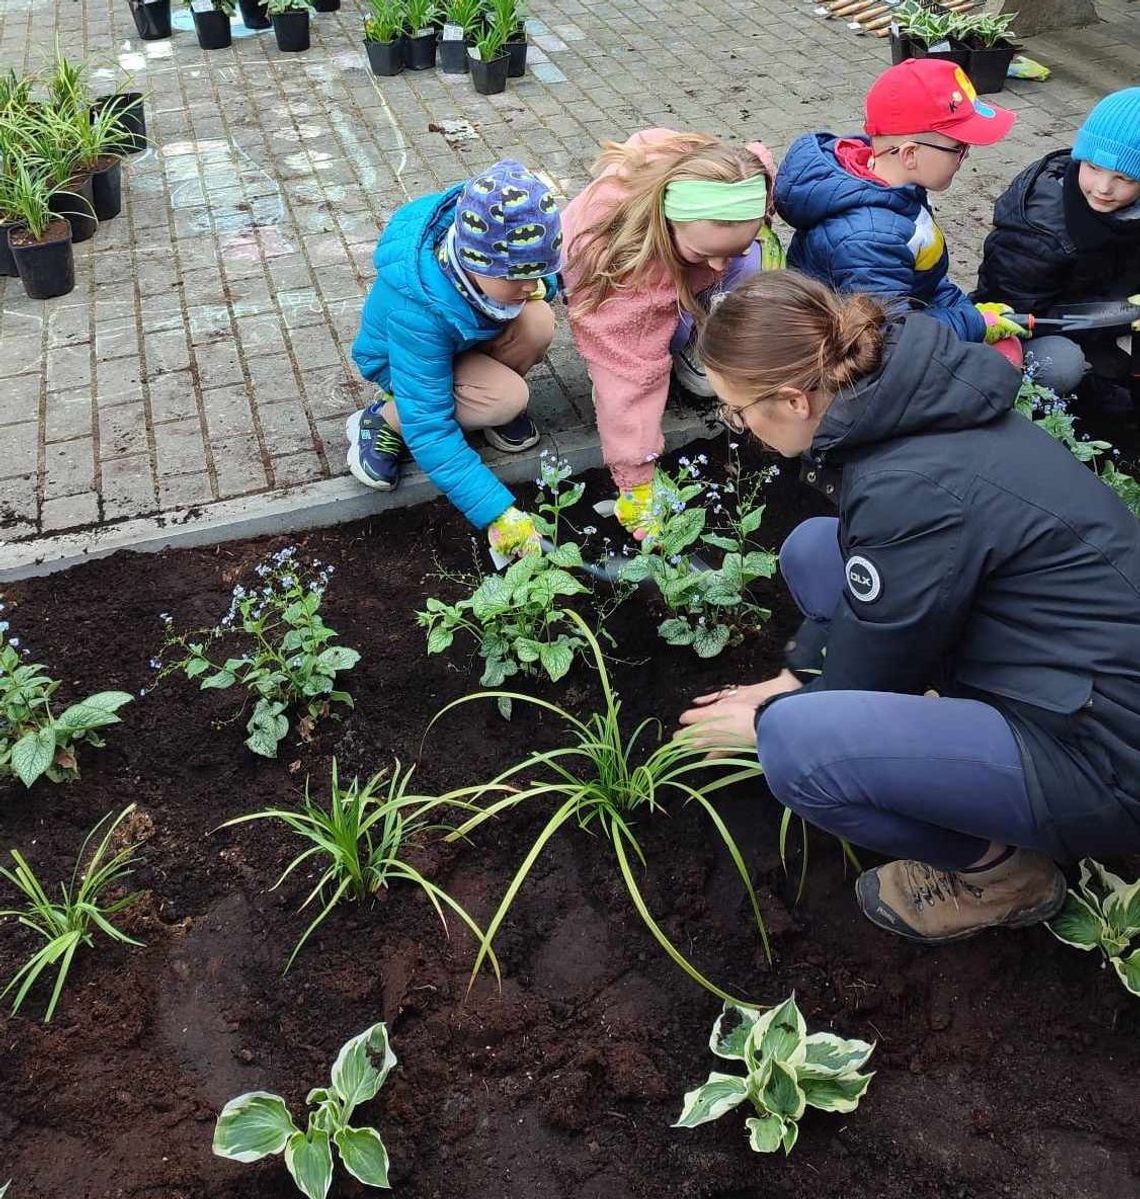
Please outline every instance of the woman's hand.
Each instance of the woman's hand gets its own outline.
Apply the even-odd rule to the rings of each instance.
[[[774,696],[799,689],[802,685],[791,671],[784,670],[775,678],[750,686],[729,686],[716,692],[696,697],[692,706],[681,715],[678,733],[685,732],[694,745],[709,751],[708,756],[713,757],[743,749],[755,751],[755,721],[757,709]]]

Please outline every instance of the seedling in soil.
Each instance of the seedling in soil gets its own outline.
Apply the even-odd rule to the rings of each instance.
[[[1129,884],[1092,859],[1086,858],[1080,863],[1080,876],[1077,890],[1069,889],[1063,909],[1047,926],[1061,942],[1083,950],[1100,949],[1106,961],[1112,965],[1124,986],[1133,994],[1140,996],[1140,945],[1128,952],[1131,944],[1140,937],[1140,879]]]
[[[283,548],[256,568],[260,584],[249,591],[241,585],[235,586],[229,611],[215,628],[177,635],[170,633],[171,621],[166,617],[168,633],[161,657],[173,659],[161,668],[161,677],[176,670],[200,681],[200,689],[227,689],[238,683],[257,698],[247,729],[246,745],[254,752],[273,759],[289,728],[289,709],[299,711],[298,730],[303,740],[310,739],[317,721],[328,715],[332,703],[354,706],[350,693],[335,686],[338,673],[354,668],[361,655],[353,649],[327,644],[338,635],[324,623],[319,610],[333,567],[314,562],[307,565],[298,559],[294,547]],[[207,651],[210,642],[237,638],[242,652],[218,664]]]
[[[214,1155],[245,1163],[283,1152],[285,1164],[298,1189],[309,1199],[325,1199],[332,1182],[334,1168],[332,1150],[334,1145],[346,1170],[364,1185],[388,1188],[388,1154],[377,1130],[349,1124],[356,1106],[375,1097],[397,1060],[390,1046],[385,1024],[378,1023],[344,1043],[331,1069],[331,1086],[310,1091],[306,1099],[311,1108],[306,1133],[297,1129],[282,1097],[263,1091],[248,1092],[227,1102],[217,1120],[212,1147]]]
[[[415,767],[402,771],[398,760],[389,777],[386,794],[381,791],[386,775],[378,772],[361,788],[357,777],[344,789],[339,784],[337,761],[332,762],[331,793],[327,809],[311,797],[307,780],[301,810],[268,809],[230,820],[222,828],[265,819],[278,820],[311,845],[289,863],[272,887],[279,887],[296,869],[315,857],[325,868],[300,909],[319,899],[324,905],[292,951],[285,968],[286,973],[309,937],[342,900],[362,901],[396,880],[412,883],[426,893],[447,932],[444,906],[456,914],[482,944],[484,932],[460,904],[406,860],[406,855],[419,847],[424,833],[449,830],[450,826],[429,823],[427,816],[445,801],[407,792]],[[490,961],[498,978],[499,966],[492,954]]]
[[[473,981],[509,909],[544,847],[562,826],[574,819],[583,830],[599,829],[615,855],[624,885],[641,919],[666,953],[692,980],[724,1000],[732,998],[702,974],[669,939],[649,911],[639,887],[631,858],[645,867],[645,858],[633,828],[635,817],[665,812],[664,797],[678,795],[701,806],[727,849],[747,893],[763,948],[770,961],[770,948],[759,904],[740,850],[707,796],[715,791],[760,774],[756,759],[730,755],[706,761],[707,748],[697,749],[684,737],[658,744],[646,754],[641,747],[653,727],[660,738],[660,723],[644,720],[627,739],[621,729],[619,701],[613,690],[599,643],[579,614],[568,614],[589,647],[605,700],[605,709],[583,721],[551,702],[518,693],[489,691],[464,696],[443,708],[432,723],[459,705],[476,700],[505,698],[546,710],[569,728],[572,744],[565,748],[533,753],[486,784],[463,789],[443,798],[476,802],[498,791],[506,793],[462,824],[447,839],[464,837],[493,817],[524,803],[554,801],[558,806],[522,861],[487,928],[472,974]],[[706,775],[719,770],[719,777],[692,782],[693,775]],[[514,782],[520,777],[529,781],[520,789]]]
[[[765,512],[759,497],[776,468],[757,472],[745,487],[735,456],[730,467],[733,477],[723,485],[701,478],[699,466],[706,458],[700,454],[695,462],[682,457],[676,476],[659,469],[654,478],[654,516],[660,528],[655,536],[642,540],[639,552],[622,570],[622,581],[633,584],[651,578],[671,614],[657,629],[667,644],[692,647],[699,657],[713,657],[767,621],[771,611],[751,599],[748,590],[753,581],[774,576],[778,555],[751,543]],[[720,565],[712,569],[694,568],[693,557],[702,546],[724,551]],[[711,514],[717,528],[705,531]]]
[[[130,694],[118,691],[100,692],[66,708],[58,717],[52,714],[50,700],[60,685],[59,681],[51,679],[42,665],[21,662],[17,643],[6,639],[8,623],[0,620],[0,779],[16,775],[28,788],[43,775],[54,783],[78,778],[79,772],[75,749],[82,744],[100,748],[105,744],[95,730],[120,722],[116,712],[133,698]]]
[[[796,905],[800,902],[805,890],[809,864],[810,825],[803,817],[796,818],[791,808],[785,808],[782,814],[779,832],[779,853],[784,872],[788,874],[788,845],[790,829],[793,819],[799,819],[801,834],[801,856],[799,878],[795,900]],[[862,870],[862,866],[849,841],[844,838],[837,838],[847,863],[859,874]]]
[[[844,1114],[855,1109],[874,1075],[859,1073],[876,1046],[859,1040],[845,1040],[830,1033],[807,1034],[805,1022],[793,996],[765,1013],[728,1003],[713,1027],[709,1048],[718,1058],[745,1063],[746,1076],[713,1072],[705,1083],[685,1095],[682,1112],[674,1127],[692,1128],[716,1119],[747,1101],[756,1113],[745,1121],[752,1150],[772,1153],[782,1146],[789,1155],[798,1138],[798,1122],[807,1107]]]
[[[110,824],[88,861],[87,846],[109,819],[109,815],[99,822],[83,841],[70,884],[60,884],[61,899],[53,902],[23,856],[15,849],[10,851],[15,864],[14,872],[0,866],[0,876],[17,888],[28,899],[25,908],[0,911],[0,917],[15,917],[18,923],[38,933],[47,942],[22,965],[0,995],[0,1000],[16,989],[12,1012],[16,1013],[42,974],[58,963],[55,986],[43,1020],[47,1024],[52,1018],[75,954],[80,945],[93,946],[92,924],[116,941],[137,946],[143,944],[114,927],[111,919],[134,903],[140,893],[133,893],[105,903],[106,892],[118,887],[130,872],[138,845],[129,845],[112,852],[117,827],[135,810],[132,803]]]

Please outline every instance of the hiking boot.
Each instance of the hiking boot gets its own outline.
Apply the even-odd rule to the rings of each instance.
[[[856,896],[864,915],[880,928],[910,939],[935,944],[966,938],[990,927],[1023,927],[1050,919],[1063,905],[1067,890],[1064,876],[1049,857],[1017,848],[984,868],[955,871],[939,870],[918,861],[902,860],[862,873],[856,881]]]
[[[709,381],[697,351],[694,339],[681,349],[673,352],[673,373],[680,386],[693,395],[702,398],[713,398],[716,393]]]
[[[524,411],[505,424],[495,427],[485,428],[484,433],[485,440],[494,448],[506,453],[519,453],[535,446],[540,441],[540,434],[536,426],[527,413]]]
[[[377,490],[388,491],[396,488],[400,478],[400,461],[405,452],[405,444],[400,434],[389,426],[381,414],[383,407],[392,397],[383,395],[368,407],[351,415],[346,424],[346,432],[349,442],[347,464],[352,475],[364,485]]]

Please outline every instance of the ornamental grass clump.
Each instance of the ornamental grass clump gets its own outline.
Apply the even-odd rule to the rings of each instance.
[[[354,648],[328,644],[339,635],[325,624],[319,610],[334,568],[317,562],[303,563],[292,546],[277,551],[256,568],[257,584],[248,590],[241,584],[234,586],[230,608],[216,627],[175,635],[170,617],[163,617],[168,633],[160,657],[154,661],[162,677],[176,671],[199,681],[200,689],[227,689],[239,684],[256,700],[247,727],[246,746],[259,755],[274,758],[289,729],[289,716],[295,714],[301,739],[310,740],[317,721],[327,716],[334,703],[354,707],[351,693],[336,686],[338,674],[353,668],[361,656]],[[220,642],[238,651],[220,662],[210,649]]]
[[[807,1034],[805,1021],[793,997],[765,1012],[728,1003],[714,1025],[709,1043],[711,1051],[722,1059],[744,1063],[746,1075],[712,1072],[706,1082],[685,1095],[682,1112],[674,1127],[692,1128],[716,1119],[747,1101],[755,1114],[745,1120],[751,1149],[768,1154],[782,1147],[788,1155],[798,1139],[798,1122],[808,1107],[842,1114],[855,1110],[874,1074],[860,1072],[876,1046],[859,1040],[846,1040],[829,1033]]]
[[[304,932],[285,964],[286,973],[310,936],[342,900],[361,901],[380,892],[395,880],[410,883],[422,890],[432,904],[446,932],[445,906],[458,916],[482,944],[484,932],[462,905],[410,863],[406,855],[420,847],[427,832],[450,831],[450,826],[430,822],[428,816],[446,802],[437,798],[407,793],[414,767],[402,770],[397,760],[391,773],[379,772],[361,786],[357,777],[344,789],[339,784],[337,760],[333,757],[330,796],[327,807],[311,797],[307,779],[301,809],[267,809],[226,821],[222,829],[259,820],[278,820],[309,845],[289,863],[271,889],[279,887],[297,868],[314,860],[323,870],[301,906],[302,910],[318,899],[324,906]],[[490,962],[498,978],[498,962],[492,954]]]
[[[487,691],[465,696],[441,709],[432,724],[463,703],[506,696],[514,702],[532,705],[552,715],[567,728],[570,743],[562,748],[534,752],[487,783],[455,791],[443,799],[474,803],[499,795],[447,836],[449,840],[467,837],[484,823],[522,804],[554,804],[553,813],[522,860],[486,930],[472,974],[473,980],[527,877],[548,842],[564,825],[575,821],[580,828],[600,834],[614,854],[623,883],[638,914],[662,949],[693,981],[724,1000],[732,997],[702,974],[667,936],[649,911],[639,886],[635,864],[644,868],[647,863],[635,830],[637,820],[666,814],[669,798],[698,804],[726,848],[743,885],[765,955],[770,959],[769,938],[743,856],[708,795],[738,782],[755,779],[760,773],[755,757],[739,757],[736,747],[725,747],[725,756],[707,761],[708,747],[697,749],[685,735],[661,744],[661,725],[655,720],[642,721],[628,737],[621,730],[620,701],[614,692],[599,643],[582,618],[573,611],[567,615],[588,645],[604,698],[604,709],[582,720],[549,701],[513,692]],[[655,732],[657,744],[649,744]]]

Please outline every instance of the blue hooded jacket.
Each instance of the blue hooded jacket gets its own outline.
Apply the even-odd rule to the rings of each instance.
[[[780,216],[796,230],[788,251],[788,264],[842,292],[861,292],[882,298],[901,297],[951,328],[964,341],[983,342],[986,323],[964,292],[947,278],[948,255],[943,234],[934,221],[924,189],[915,185],[892,187],[859,178],[845,170],[833,151],[838,138],[825,133],[801,135],[791,146],[780,167],[775,184],[776,207]]]
[[[477,527],[486,527],[514,503],[514,498],[469,444],[456,419],[453,389],[453,361],[456,355],[502,334],[504,326],[472,308],[443,272],[434,254],[437,240],[453,222],[455,205],[463,184],[420,198],[400,207],[386,226],[373,255],[377,276],[365,302],[360,329],[351,353],[363,376],[393,394],[404,439],[418,465],[446,497]]]

